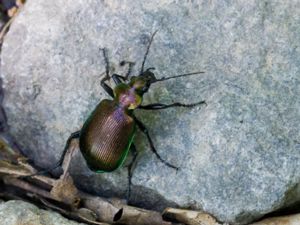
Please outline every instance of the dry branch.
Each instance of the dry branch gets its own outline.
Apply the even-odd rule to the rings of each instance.
[[[163,218],[168,219],[174,221],[181,222],[188,225],[220,225],[216,220],[215,218],[208,214],[200,211],[196,211],[183,209],[170,208],[166,208],[163,213]]]

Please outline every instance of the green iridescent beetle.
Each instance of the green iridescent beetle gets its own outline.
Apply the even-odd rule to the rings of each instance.
[[[149,68],[144,71],[144,65],[154,36],[156,32],[154,32],[151,37],[145,54],[143,60],[139,76],[129,76],[134,63],[126,61],[121,62],[121,65],[128,64],[128,71],[124,77],[117,74],[109,75],[109,63],[105,48],[101,49],[106,65],[106,75],[101,81],[101,85],[108,94],[113,98],[112,100],[104,99],[99,103],[83,125],[82,129],[76,132],[72,133],[67,142],[60,160],[51,170],[61,165],[66,152],[72,139],[79,138],[79,144],[80,150],[86,161],[88,166],[91,170],[99,173],[104,172],[111,172],[122,166],[130,149],[133,151],[133,159],[128,168],[129,174],[129,189],[131,184],[132,166],[136,158],[137,154],[133,141],[136,130],[136,126],[145,134],[149,142],[151,149],[158,159],[167,166],[177,170],[178,167],[166,162],[159,154],[156,150],[147,129],[143,123],[135,117],[134,110],[138,109],[149,110],[158,110],[173,107],[192,107],[206,103],[203,101],[191,104],[175,103],[167,105],[167,104],[156,103],[147,105],[142,105],[143,96],[149,89],[151,84],[169,79],[181,77],[203,73],[204,72],[197,72],[184,74],[158,79],[155,76],[153,72],[154,68]],[[105,82],[112,78],[116,85],[114,90]]]

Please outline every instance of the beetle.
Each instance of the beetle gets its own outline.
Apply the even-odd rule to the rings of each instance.
[[[186,104],[177,102],[170,104],[154,103],[147,105],[142,105],[143,95],[148,92],[151,85],[157,82],[164,81],[170,79],[199,74],[205,72],[197,72],[182,74],[170,77],[164,77],[158,80],[153,72],[153,67],[143,70],[151,44],[157,31],[155,31],[151,36],[150,40],[145,53],[139,75],[135,76],[130,76],[131,70],[134,63],[127,61],[123,61],[119,64],[123,65],[128,64],[128,70],[125,76],[114,74],[111,77],[109,73],[110,68],[108,59],[106,49],[102,48],[101,49],[105,63],[105,76],[101,81],[101,85],[106,92],[112,97],[112,100],[106,99],[102,100],[88,117],[81,129],[71,134],[66,143],[64,150],[60,159],[56,165],[47,171],[53,170],[61,165],[72,139],[79,139],[79,148],[89,168],[98,173],[111,172],[122,166],[130,149],[133,151],[133,157],[128,169],[129,194],[130,193],[132,170],[132,166],[137,156],[137,152],[133,141],[136,131],[136,127],[140,129],[146,136],[149,142],[151,150],[164,165],[178,171],[178,167],[168,162],[160,156],[156,149],[146,126],[134,115],[134,111],[138,109],[149,110],[157,110],[175,107],[185,107],[190,108],[207,103],[202,101],[191,104]],[[106,82],[112,78],[116,85],[113,90]]]

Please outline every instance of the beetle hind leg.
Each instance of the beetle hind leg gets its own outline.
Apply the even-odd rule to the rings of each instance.
[[[177,170],[180,168],[169,163],[164,159],[160,156],[156,149],[150,136],[148,130],[142,122],[140,121],[134,116],[134,120],[139,128],[146,136],[150,145],[150,147],[152,151],[161,162],[165,165],[173,169]]]
[[[70,146],[71,141],[74,139],[78,139],[80,136],[80,129],[79,131],[73,132],[69,137],[67,140],[65,147],[61,156],[58,162],[56,163],[56,167],[54,167],[54,169],[62,165],[63,161],[68,150]]]
[[[36,173],[28,176],[32,176],[45,174],[50,172],[61,166],[64,160],[66,154],[69,148],[70,144],[73,139],[75,139],[79,138],[80,134],[80,131],[75,131],[77,132],[72,133],[69,137],[66,143],[65,147],[61,156],[60,157],[59,161],[53,165],[49,168],[41,171],[39,171]]]

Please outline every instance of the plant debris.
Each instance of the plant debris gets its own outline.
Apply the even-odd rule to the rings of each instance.
[[[98,224],[102,225],[109,224],[118,224],[153,225],[164,225],[181,224],[185,219],[176,223],[164,220],[161,213],[155,211],[147,210],[127,205],[123,199],[109,199],[96,196],[78,190],[74,184],[72,177],[68,174],[68,169],[73,153],[76,147],[72,144],[65,157],[63,165],[64,173],[57,179],[38,174],[36,169],[29,165],[24,157],[20,154],[15,152],[2,140],[0,140],[0,156],[5,156],[0,158],[0,178],[7,187],[5,192],[0,195],[10,198],[15,195],[16,198],[25,198],[35,202],[36,200],[46,208],[55,210],[66,216],[88,224]],[[15,188],[19,190],[18,192],[11,191]]]

